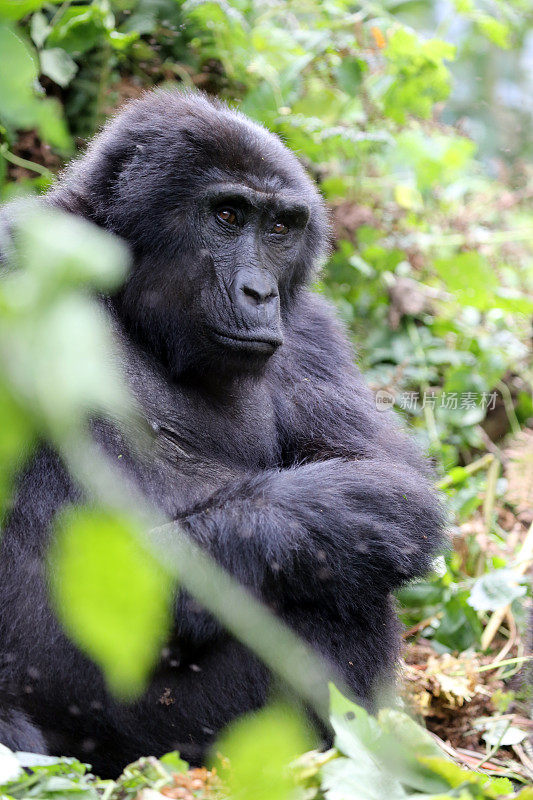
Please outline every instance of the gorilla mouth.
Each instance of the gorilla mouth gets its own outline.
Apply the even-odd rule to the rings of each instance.
[[[253,334],[245,336],[227,332],[223,332],[213,328],[209,328],[209,334],[213,340],[227,348],[235,350],[258,354],[269,355],[273,354],[278,347],[284,342],[281,336],[270,333]]]

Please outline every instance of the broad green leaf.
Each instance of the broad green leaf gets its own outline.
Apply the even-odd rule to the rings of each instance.
[[[55,4],[60,4],[62,0],[0,0],[0,18],[11,20],[17,20],[38,9],[50,3]]]
[[[159,761],[169,773],[169,774],[186,772],[189,768],[189,764],[181,758],[179,752],[173,751],[162,756],[158,759]]]
[[[30,123],[33,117],[36,99],[33,90],[33,83],[37,78],[37,64],[34,52],[28,47],[21,36],[14,28],[0,23],[0,113],[23,123]]]
[[[404,587],[395,594],[403,607],[417,608],[423,606],[429,606],[441,602],[442,598],[442,587],[436,583],[432,583],[428,581],[418,581]]]
[[[243,718],[232,724],[216,747],[229,762],[229,767],[222,765],[221,774],[230,791],[230,795],[241,800],[288,800],[295,788],[295,778],[289,766],[294,760],[309,744],[307,727],[291,708],[277,703],[251,715]]]
[[[55,286],[57,290],[87,282],[99,289],[108,290],[116,287],[125,276],[129,258],[125,247],[119,239],[78,217],[59,212],[49,207],[36,212],[19,227],[18,243],[19,257],[29,270],[34,272],[39,284],[50,288]]]
[[[102,412],[108,415],[121,416],[126,408],[132,409],[125,383],[121,377],[120,366],[103,312],[90,299],[68,292],[41,312],[32,323],[25,321],[9,343],[8,328],[0,329],[0,357],[12,383],[33,405],[34,411],[60,441],[79,429],[88,413]]]
[[[23,467],[25,459],[29,457],[36,432],[31,416],[27,412],[17,401],[4,383],[0,380],[0,419],[2,423],[0,427],[0,463],[2,467],[0,471],[0,519],[4,505],[9,497],[9,492],[12,487],[12,481],[17,471]]]
[[[435,773],[444,778],[451,788],[459,788],[466,784],[470,784],[478,786],[482,789],[485,797],[490,798],[496,798],[502,795],[509,795],[513,790],[512,782],[505,778],[501,778],[493,779],[485,774],[465,769],[446,759],[426,756],[421,756],[420,761]],[[477,792],[475,797],[480,797]]]
[[[113,30],[108,33],[107,39],[114,49],[121,51],[127,50],[129,46],[139,39],[139,34],[136,30],[129,33],[123,33]]]
[[[78,70],[78,66],[66,51],[58,47],[57,48],[43,49],[40,53],[41,72],[46,75],[59,85],[66,88]]]
[[[444,614],[433,638],[451,651],[457,650],[461,652],[478,643],[480,639],[482,630],[477,614],[472,607],[468,605],[469,592],[465,590],[455,594],[445,603],[443,608]]]
[[[135,521],[125,516],[86,507],[67,509],[60,513],[56,525],[56,536],[51,551],[49,573],[52,595],[58,616],[75,643],[103,669],[110,689],[120,698],[131,699],[142,691],[157,660],[171,622],[172,583],[169,576],[140,544],[137,537],[143,534]]]
[[[15,755],[6,747],[2,744],[0,744],[0,785],[1,785],[14,780],[19,776],[22,770],[21,766]]]
[[[443,781],[424,765],[421,759],[425,757],[444,758],[444,753],[425,729],[414,721],[405,713],[395,709],[387,708],[381,710],[378,715],[378,720],[385,734],[380,745],[380,754],[383,762],[394,776],[401,781],[403,788],[424,793],[435,793],[442,792],[447,788]]]
[[[341,758],[327,763],[321,770],[321,786],[327,800],[371,800],[403,800],[409,796],[399,782],[377,763],[373,762],[367,762],[365,758]]]
[[[477,579],[472,588],[467,603],[478,611],[493,611],[508,605],[517,598],[526,595],[527,587],[518,583],[520,577],[510,569],[499,569],[486,574]]]
[[[352,56],[342,58],[341,64],[336,68],[336,75],[340,88],[349,95],[354,95],[359,88],[364,74],[368,69],[367,64],[362,60]]]
[[[475,18],[479,28],[490,41],[503,49],[508,49],[510,46],[510,29],[507,24],[496,19],[487,14],[482,13],[478,13]]]
[[[443,259],[437,259],[434,263],[435,270],[442,279],[448,290],[454,294],[454,299],[461,304],[473,306],[482,310],[491,309],[494,305],[494,293],[498,286],[497,278],[490,264],[477,252],[470,251],[457,254],[451,258]]]
[[[35,89],[38,75],[37,58],[29,43],[24,40],[19,31],[6,24],[0,24],[0,120],[13,127],[26,129],[36,126],[45,140],[65,151],[70,147],[70,140],[64,122],[60,105],[54,100],[38,96]]]
[[[382,731],[377,721],[364,709],[343,696],[334,684],[330,684],[330,718],[335,734],[335,745],[341,753],[352,758],[361,758],[365,748],[374,752],[382,735]]]

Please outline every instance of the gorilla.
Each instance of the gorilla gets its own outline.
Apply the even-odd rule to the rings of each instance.
[[[123,353],[128,382],[152,434],[144,448],[135,453],[114,424],[96,419],[92,428],[95,441],[117,462],[117,472],[136,484],[150,505],[180,523],[189,536],[318,652],[367,709],[374,706],[377,687],[393,675],[400,637],[391,591],[428,570],[443,541],[443,514],[426,461],[388,413],[380,412],[355,365],[349,341],[331,306],[309,286],[328,251],[329,233],[324,202],[296,157],[273,134],[222,104],[198,93],[158,91],[131,103],[95,137],[84,156],[73,162],[49,193],[36,201],[82,217],[122,238],[131,252],[132,268],[121,289],[101,299]],[[267,700],[273,680],[265,665],[183,592],[176,597],[174,631],[143,697],[131,704],[120,704],[109,694],[101,671],[68,639],[54,615],[46,590],[45,564],[54,515],[64,504],[80,502],[81,491],[55,452],[43,442],[18,479],[15,497],[3,527],[0,563],[0,740],[14,749],[72,755],[90,761],[98,774],[114,775],[135,758],[176,749],[193,764],[200,763],[220,730],[238,715],[260,708]],[[1,213],[3,230],[9,232],[23,211],[7,204]]]

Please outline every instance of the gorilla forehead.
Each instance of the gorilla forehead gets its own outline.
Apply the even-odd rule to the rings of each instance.
[[[135,174],[144,181],[162,173],[181,193],[189,187],[196,192],[217,182],[232,180],[244,183],[254,189],[275,194],[285,189],[299,196],[305,195],[309,202],[321,203],[317,190],[296,158],[275,135],[224,104],[201,93],[158,90],[130,103],[120,115],[110,122],[89,149],[87,156],[105,156],[107,170],[115,173],[129,164],[132,168],[127,177],[130,186]]]
[[[301,252],[303,266],[301,274],[309,275],[327,251],[329,228],[325,206],[316,187],[294,155],[277,136],[226,105],[199,92],[156,90],[127,105],[92,141],[85,155],[69,167],[50,199],[62,205],[67,197],[70,207],[78,207],[86,217],[125,238],[137,253],[182,248],[186,238],[189,246],[194,246],[199,228],[197,211],[199,204],[219,183],[240,184],[265,194],[265,201],[296,199],[309,205],[310,215]]]
[[[313,186],[298,161],[276,136],[238,112],[230,109],[220,101],[212,99],[201,93],[190,93],[159,91],[135,103],[131,108],[132,117],[138,116],[140,128],[152,143],[164,146],[168,157],[178,156],[207,181],[229,175],[250,182],[255,179],[257,189],[267,191],[278,191],[284,187],[296,190],[315,191]]]

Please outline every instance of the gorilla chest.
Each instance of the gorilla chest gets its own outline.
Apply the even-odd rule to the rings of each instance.
[[[216,490],[255,472],[278,466],[280,462],[280,448],[274,406],[269,393],[258,385],[247,391],[214,398],[186,390],[176,392],[172,406],[149,420],[155,434],[152,456],[152,464],[165,485],[171,504],[165,503],[167,512],[181,513],[195,503],[204,501]]]

